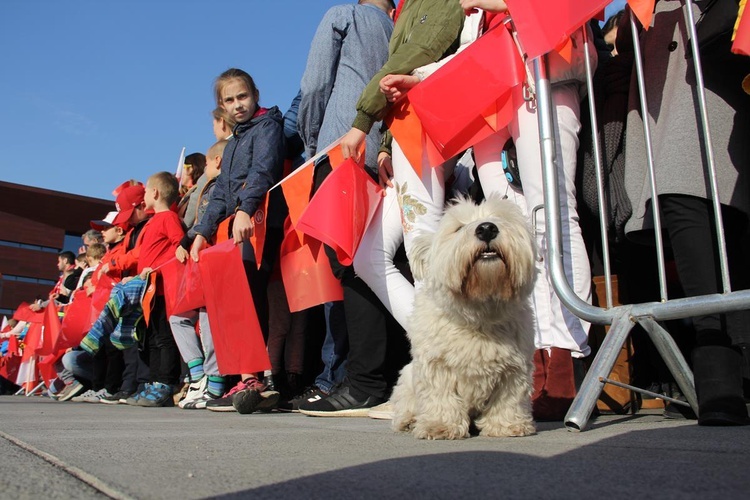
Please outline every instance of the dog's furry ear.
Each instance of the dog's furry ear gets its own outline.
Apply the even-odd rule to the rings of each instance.
[[[421,281],[427,275],[430,249],[433,241],[434,233],[420,233],[413,240],[408,256],[409,264],[411,272],[415,280]]]

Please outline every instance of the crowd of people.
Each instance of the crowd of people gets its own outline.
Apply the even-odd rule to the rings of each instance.
[[[186,156],[180,178],[169,172],[156,172],[144,182],[127,181],[117,189],[116,210],[92,222],[80,254],[59,253],[60,279],[47,298],[30,305],[33,311],[42,311],[50,300],[64,308],[79,289],[90,297],[105,278],[115,283],[100,314],[78,347],[69,348],[55,363],[57,376],[47,392],[55,400],[252,413],[258,411],[295,411],[314,416],[367,416],[389,418],[389,393],[409,355],[406,335],[418,285],[409,272],[408,254],[419,232],[434,231],[447,203],[455,196],[508,198],[518,205],[533,224],[539,254],[533,298],[535,343],[534,414],[537,419],[562,419],[580,383],[590,354],[589,324],[568,311],[554,292],[547,269],[541,153],[532,81],[512,88],[509,123],[443,164],[425,152],[416,159],[385,124],[389,113],[411,89],[432,76],[490,29],[506,29],[507,6],[503,0],[400,0],[361,0],[331,8],[317,26],[298,94],[287,111],[261,105],[261,93],[249,73],[233,67],[215,78],[213,121],[216,142],[205,152]],[[591,201],[592,146],[585,102],[584,29],[597,48],[588,55],[594,69],[597,106],[610,205],[609,238],[616,248],[615,270],[632,301],[650,300],[648,280],[657,270],[638,264],[637,236],[648,233],[652,199],[644,169],[643,124],[634,79],[630,16],[619,12],[600,29],[595,20],[571,35],[574,57],[550,66],[565,274],[579,298],[592,302],[592,270],[597,270],[597,200]],[[640,33],[649,92],[647,107],[654,140],[660,201],[678,286],[685,297],[716,293],[721,286],[713,242],[710,192],[706,191],[700,127],[694,111],[695,78],[680,0],[656,1],[653,27]],[[383,197],[351,263],[345,263],[330,246],[325,248],[333,274],[343,288],[343,299],[291,313],[278,268],[288,211],[281,189],[270,189],[307,160],[316,159],[310,196],[314,195],[334,168],[324,150],[338,140],[343,157],[358,159],[372,179],[383,187]],[[222,373],[216,355],[209,315],[205,307],[168,316],[164,288],[157,282],[154,299],[146,312],[141,301],[153,275],[170,259],[198,262],[207,246],[228,238],[239,244],[254,306],[272,369],[254,373]],[[712,132],[733,288],[746,289],[749,283],[746,255],[750,190],[748,185],[747,98],[740,81],[748,74],[746,58],[729,53],[727,37],[707,42],[703,62],[708,107],[714,128]],[[748,424],[743,378],[748,381],[748,311],[694,317],[688,328],[702,425]],[[250,242],[268,192],[264,247],[258,255]],[[21,321],[3,335],[22,335],[29,325]],[[654,376],[643,384],[669,382],[668,377]]]

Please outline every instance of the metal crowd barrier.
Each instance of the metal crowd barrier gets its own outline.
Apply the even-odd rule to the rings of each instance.
[[[612,280],[607,237],[605,196],[593,90],[593,77],[588,55],[593,48],[584,31],[587,81],[597,180],[605,277],[606,307],[596,307],[579,298],[568,283],[563,266],[563,250],[558,185],[556,181],[555,132],[552,109],[551,86],[547,74],[545,55],[533,60],[543,168],[544,204],[547,232],[549,273],[554,289],[562,302],[575,316],[592,323],[611,326],[584,379],[578,393],[565,417],[565,425],[569,430],[582,431],[586,428],[593,410],[605,384],[609,383],[644,394],[654,394],[642,389],[612,381],[608,377],[625,342],[636,324],[642,325],[672,374],[691,408],[698,414],[698,408],[692,373],[689,366],[672,337],[658,322],[750,308],[750,291],[732,291],[730,286],[722,221],[703,79],[691,0],[685,0],[683,7],[690,36],[697,83],[699,114],[704,134],[710,187],[715,217],[723,292],[715,294],[677,299],[667,299],[664,253],[654,171],[653,151],[649,126],[641,53],[635,19],[630,14],[630,22],[634,45],[635,67],[641,105],[652,199],[661,301],[612,306]],[[679,404],[686,403],[660,395],[663,399]]]

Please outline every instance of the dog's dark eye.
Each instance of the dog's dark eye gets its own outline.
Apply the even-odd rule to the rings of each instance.
[[[455,228],[453,232],[453,234],[457,233],[458,232],[465,226],[462,225],[460,225],[456,227]]]

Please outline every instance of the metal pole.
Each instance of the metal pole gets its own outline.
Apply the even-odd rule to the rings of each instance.
[[[696,31],[692,0],[685,0],[685,7],[686,23],[690,33],[690,39],[693,58],[697,92],[699,104],[700,118],[705,146],[708,171],[708,177],[712,198],[716,228],[716,234],[719,247],[719,261],[722,278],[723,292],[728,294],[731,290],[727,260],[726,248],[720,199],[718,191],[717,177],[706,100],[705,89]]]
[[[586,77],[592,134],[597,184],[597,193],[599,201],[599,213],[603,264],[605,275],[606,304],[608,309],[613,308],[611,269],[608,241],[607,210],[607,200],[604,188],[604,179],[598,130],[598,120],[596,114],[596,107],[593,89],[593,77],[590,59],[590,46],[588,32],[585,25],[582,29],[584,42]]]
[[[609,376],[625,341],[634,324],[631,320],[628,307],[618,307],[616,315],[609,330],[582,383],[580,388],[567,413],[564,420],[565,426],[571,431],[584,431],[598,399],[604,386],[603,380]]]
[[[643,65],[637,28],[634,14],[630,11],[630,22],[633,41],[634,55],[640,102],[648,164],[649,178],[651,190],[651,204],[656,242],[657,258],[660,288],[660,296],[663,303],[667,300],[667,293],[663,239],[661,227],[661,222],[654,166],[653,150],[650,127],[650,117],[646,97]]]
[[[612,319],[612,312],[590,305],[577,296],[568,283],[563,264],[562,239],[556,162],[555,128],[552,111],[551,86],[546,74],[546,55],[532,60],[535,76],[538,123],[542,161],[542,171],[544,195],[544,206],[546,222],[547,262],[552,285],[561,301],[572,313],[584,320],[599,324],[609,324]]]

